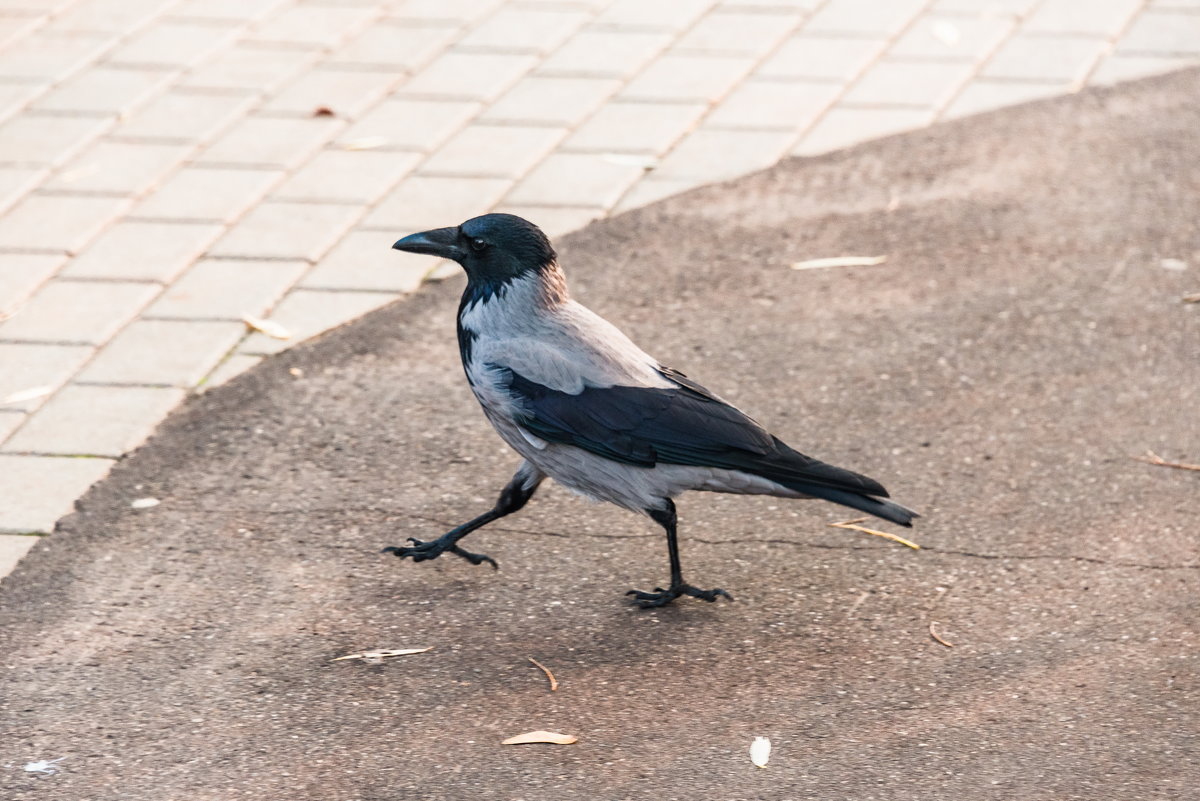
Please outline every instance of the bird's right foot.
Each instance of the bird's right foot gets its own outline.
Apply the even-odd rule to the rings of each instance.
[[[412,558],[414,562],[419,562],[434,559],[447,552],[452,553],[465,559],[475,565],[489,563],[494,569],[498,569],[498,565],[491,557],[467,551],[459,547],[453,542],[448,542],[440,538],[433,541],[421,541],[411,537],[407,539],[411,546],[390,546],[382,549],[382,553],[391,553],[400,558]]]

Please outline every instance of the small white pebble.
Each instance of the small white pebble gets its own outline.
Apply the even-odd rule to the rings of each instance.
[[[771,743],[768,737],[757,736],[750,747],[750,757],[753,764],[761,768],[767,766],[771,752]]]
[[[154,507],[162,503],[159,499],[151,497],[146,497],[137,499],[131,502],[130,506],[134,509],[146,509]]]

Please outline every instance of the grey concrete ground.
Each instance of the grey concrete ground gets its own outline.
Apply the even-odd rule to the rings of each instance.
[[[583,230],[560,248],[577,296],[620,324],[659,357],[729,397],[802,449],[877,477],[925,515],[914,532],[920,552],[824,525],[846,515],[827,505],[696,495],[680,503],[685,567],[694,582],[728,588],[738,602],[636,611],[619,594],[665,578],[665,547],[649,522],[554,491],[470,541],[500,561],[499,573],[449,560],[413,566],[377,552],[410,536],[428,537],[486,507],[515,462],[485,425],[461,377],[452,332],[458,282],[449,281],[270,361],[178,411],[150,442],[121,463],[0,587],[0,795],[7,799],[694,799],[1178,799],[1198,797],[1200,543],[1195,528],[1200,475],[1132,460],[1148,448],[1184,462],[1200,456],[1200,308],[1180,299],[1200,289],[1200,75],[1188,72],[935,127],[689,193]],[[836,271],[790,271],[794,260],[844,254],[889,256],[886,265]],[[578,735],[576,746],[500,747],[503,737],[540,727]],[[431,647],[432,651],[379,665],[329,660],[358,649]],[[770,736],[776,751],[766,770],[752,767],[745,752],[753,736]],[[551,694],[529,656],[551,667],[563,686]],[[56,776],[25,771],[28,762],[61,758]],[[162,499],[152,510],[129,508],[141,496]],[[953,649],[931,641],[932,621]]]

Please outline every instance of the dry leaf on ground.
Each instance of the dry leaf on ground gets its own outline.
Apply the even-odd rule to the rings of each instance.
[[[337,661],[353,659],[362,659],[365,661],[381,661],[385,658],[402,656],[423,653],[430,651],[434,647],[430,646],[425,648],[415,649],[380,649],[355,653],[335,658],[330,661]]]
[[[513,736],[501,742],[505,745],[543,743],[564,745],[578,742],[576,736],[540,730]]]
[[[279,323],[273,321],[261,319],[250,315],[243,316],[243,322],[252,329],[262,333],[273,338],[284,340],[289,339],[291,335],[290,331]]]
[[[807,260],[794,263],[790,266],[794,270],[802,270],[837,267],[872,266],[887,262],[888,256],[845,256],[839,257],[820,258]]]
[[[18,403],[39,398],[50,394],[54,391],[54,386],[42,386],[24,390],[18,391],[7,396],[0,401],[0,405],[4,405]]]

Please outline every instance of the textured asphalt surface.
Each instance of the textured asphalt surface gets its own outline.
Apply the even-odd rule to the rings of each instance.
[[[800,449],[875,477],[924,515],[911,534],[923,551],[825,525],[853,515],[826,504],[692,494],[679,502],[685,575],[698,586],[724,586],[738,601],[637,611],[620,594],[666,580],[665,544],[652,522],[553,490],[463,544],[497,558],[500,572],[447,558],[414,566],[378,552],[411,536],[429,538],[487,508],[517,462],[487,427],[462,378],[452,329],[460,281],[453,279],[292,352],[189,404],[84,499],[75,513],[0,586],[0,798],[57,800],[392,799],[1196,799],[1200,785],[1200,535],[1200,474],[1135,462],[1148,448],[1176,461],[1200,461],[1200,306],[1180,301],[1200,288],[1200,73],[1190,72],[967,120],[713,186],[586,229],[559,244],[575,295],[623,327],[651,352],[737,403]],[[883,266],[792,272],[801,258],[887,254]],[[537,728],[578,735],[577,745],[501,747],[500,739]],[[365,648],[434,648],[377,665],[331,659]],[[769,736],[776,747],[766,770],[749,764],[752,737]],[[56,776],[24,771],[28,761],[61,759]],[[562,683],[554,694],[528,657],[544,662]],[[129,501],[150,495],[162,505],[136,512]],[[932,641],[930,622],[953,649]]]

